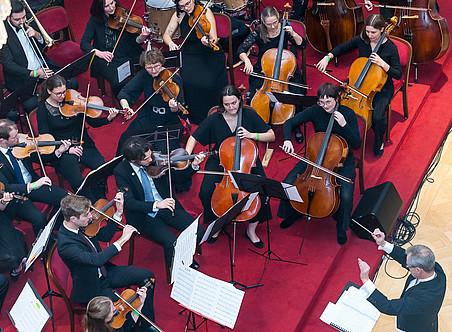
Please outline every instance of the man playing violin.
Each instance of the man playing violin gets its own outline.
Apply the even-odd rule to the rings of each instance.
[[[53,205],[55,210],[59,207],[61,199],[68,194],[61,188],[52,184],[51,179],[45,176],[40,178],[33,168],[32,162],[37,162],[36,152],[30,157],[19,160],[14,157],[11,151],[12,147],[19,143],[19,136],[16,124],[7,119],[0,119],[0,182],[4,183],[5,187],[5,191],[18,193],[26,196],[30,200],[24,201],[13,200],[4,211],[12,218],[19,218],[32,224],[35,235],[38,235],[40,229],[46,225],[47,221],[46,217],[32,202],[38,202]],[[62,141],[61,146],[51,155],[42,156],[44,161],[57,160],[69,149],[70,145],[69,141]]]
[[[294,126],[307,122],[313,122],[315,132],[325,132],[329,122],[332,112],[334,115],[334,124],[332,129],[332,133],[344,138],[348,144],[348,154],[344,162],[342,167],[338,168],[337,173],[350,179],[353,181],[356,177],[355,166],[355,159],[352,148],[357,148],[361,141],[358,123],[356,115],[353,110],[345,106],[337,105],[340,101],[339,88],[331,83],[322,83],[317,92],[318,101],[317,104],[306,109],[285,122],[283,126],[284,140],[283,151],[292,153],[295,151],[291,141],[291,131]],[[342,245],[346,243],[347,239],[346,231],[349,227],[353,205],[354,183],[349,183],[338,178],[336,180],[337,184],[341,186],[339,195],[340,203],[339,207],[332,217],[336,220],[337,238],[338,244]],[[277,217],[284,218],[279,226],[284,229],[290,227],[292,224],[303,216],[290,205],[289,201],[281,200],[279,206]],[[299,161],[282,182],[293,184],[298,175],[304,173],[307,164],[303,161]]]
[[[183,207],[177,199],[171,198],[168,175],[165,174],[158,178],[151,178],[146,172],[146,168],[153,164],[153,155],[151,143],[142,137],[131,137],[123,144],[122,153],[125,158],[114,170],[117,186],[121,188],[128,188],[125,197],[125,214],[128,222],[136,227],[140,232],[145,234],[153,240],[163,246],[165,258],[166,267],[170,269],[176,237],[168,227],[168,225],[180,231],[184,230],[195,220]],[[199,169],[199,165],[205,158],[205,154],[198,154],[189,168],[177,172],[182,174],[173,180],[177,181],[187,181]],[[204,233],[202,226],[198,224],[197,243],[201,240]],[[196,269],[199,265],[194,261],[193,265]]]
[[[155,280],[154,274],[147,270],[130,266],[117,266],[108,261],[118,254],[136,230],[133,226],[125,225],[121,236],[109,246],[102,250],[99,242],[110,242],[115,235],[118,225],[110,219],[106,226],[102,227],[96,235],[90,238],[83,234],[83,228],[87,226],[92,218],[90,210],[90,201],[83,196],[69,195],[60,202],[64,221],[58,233],[58,253],[71,272],[73,283],[72,301],[83,303],[87,303],[96,296],[105,296],[114,301],[118,300],[112,288],[128,287],[132,285],[141,285],[146,280]],[[153,303],[154,283],[146,291],[147,295],[142,310],[143,314],[153,321],[155,320]],[[119,223],[122,219],[124,199],[122,192],[115,195],[116,211],[113,217]],[[149,323],[142,321],[140,331],[145,331],[149,327]]]
[[[0,51],[0,61],[3,66],[3,73],[7,89],[12,92],[18,89],[26,83],[28,79],[35,77],[45,79],[61,68],[58,64],[49,59],[44,52],[45,44],[42,35],[36,30],[37,28],[33,21],[34,27],[26,25],[26,14],[24,6],[19,0],[12,0],[11,5],[12,9],[5,25],[8,37],[7,42]],[[38,102],[36,95],[31,98],[22,102],[23,110],[28,113],[36,107]],[[39,52],[31,46],[31,38],[35,41],[44,58],[39,58]],[[71,87],[76,89],[78,84],[75,78],[71,78],[70,83]],[[47,62],[48,68],[43,62]]]

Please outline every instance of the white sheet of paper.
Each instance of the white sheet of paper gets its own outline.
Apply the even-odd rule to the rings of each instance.
[[[278,101],[277,99],[272,92],[266,92],[266,93],[269,98],[271,102],[277,103]]]
[[[125,79],[131,75],[130,66],[130,65],[129,61],[127,61],[125,62],[117,68],[118,80],[119,84],[120,83]]]
[[[297,188],[294,186],[293,185],[282,182],[281,182],[286,193],[289,199],[289,200],[298,202],[303,203],[303,201],[301,197],[298,192]]]

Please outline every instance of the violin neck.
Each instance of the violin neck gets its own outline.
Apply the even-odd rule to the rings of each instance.
[[[115,199],[113,199],[109,201],[104,207],[100,209],[101,212],[105,212],[112,207],[115,202]]]
[[[130,20],[128,20],[127,23],[127,25],[129,25],[136,28],[141,29],[142,29],[143,25],[140,24]]]
[[[87,108],[97,109],[98,110],[105,111],[109,111],[110,109],[109,107],[97,105],[89,103],[86,104]]]

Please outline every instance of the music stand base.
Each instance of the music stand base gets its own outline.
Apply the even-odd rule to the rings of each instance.
[[[303,265],[307,266],[309,264],[305,263],[292,261],[281,259],[277,254],[270,250],[265,251],[264,253],[260,253],[250,248],[247,249],[249,250],[256,254],[265,258],[270,261],[276,261],[294,264]],[[272,258],[271,255],[273,255],[277,258]]]
[[[188,311],[187,321],[186,324],[184,332],[185,331],[194,331],[196,330],[208,320],[207,318],[201,316],[202,320],[198,325],[196,325],[195,318],[195,313],[191,311],[188,309],[184,309],[178,313],[180,315],[185,312]],[[222,329],[225,327],[217,323]],[[191,327],[188,326],[191,325]]]

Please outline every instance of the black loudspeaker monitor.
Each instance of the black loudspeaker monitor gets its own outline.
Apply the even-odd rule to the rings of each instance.
[[[377,186],[366,189],[361,199],[353,213],[352,218],[369,230],[373,232],[377,227],[387,235],[391,232],[403,206],[403,202],[393,183],[388,181]],[[352,220],[350,226],[353,232],[360,238],[373,241],[372,236],[364,229],[358,225]]]

